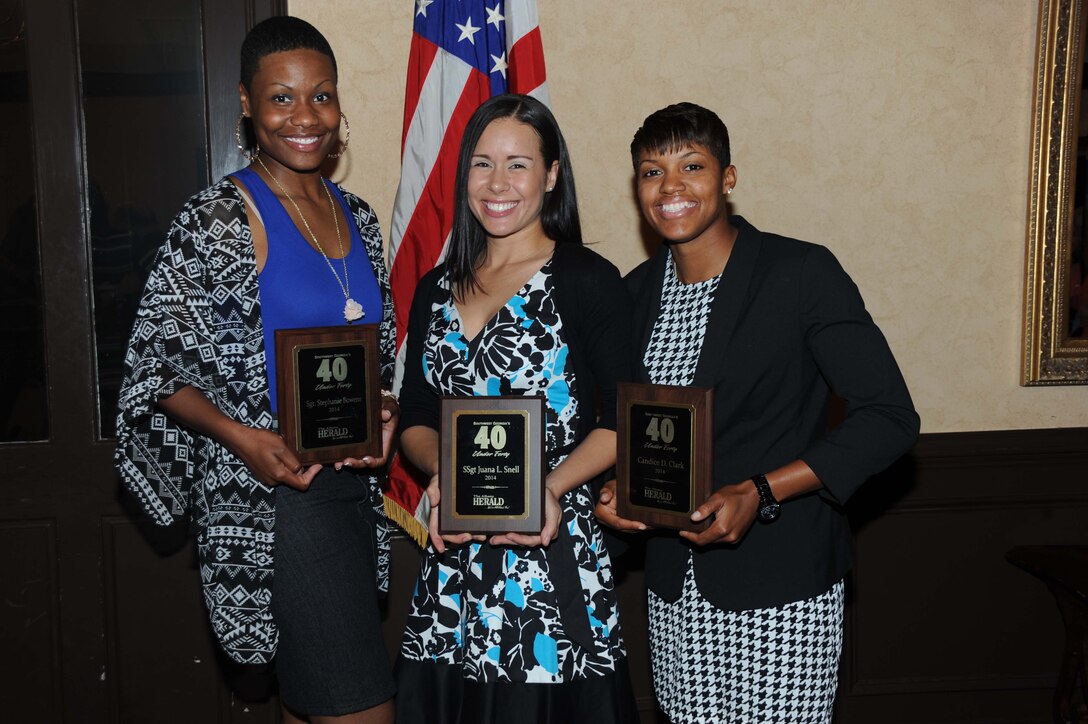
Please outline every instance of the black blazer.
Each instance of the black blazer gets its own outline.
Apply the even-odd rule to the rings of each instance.
[[[656,533],[647,543],[646,577],[649,588],[669,602],[680,596],[689,549],[693,551],[695,579],[701,594],[721,609],[734,610],[776,606],[821,594],[845,575],[852,563],[848,526],[841,506],[868,477],[886,467],[911,447],[918,433],[919,421],[902,376],[883,335],[867,313],[857,287],[825,247],[762,232],[736,215],[729,220],[740,231],[712,306],[693,385],[714,388],[714,487],[736,484],[800,458],[820,477],[825,489],[784,502],[779,520],[769,524],[755,523],[739,544],[693,547],[672,533]],[[635,300],[636,380],[650,382],[643,358],[659,309],[667,249],[663,247],[625,278]],[[829,389],[846,401],[846,419],[830,433],[826,426]]]

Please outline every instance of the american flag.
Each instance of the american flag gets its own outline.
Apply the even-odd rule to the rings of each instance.
[[[544,59],[535,0],[415,0],[414,26],[408,67],[402,140],[402,171],[394,207],[390,239],[391,287],[397,315],[397,387],[404,364],[404,339],[412,297],[419,279],[443,259],[452,223],[457,156],[464,128],[475,109],[490,96],[509,92],[529,94],[548,104]],[[427,502],[422,490],[427,480],[415,480],[398,457],[392,467],[384,504],[389,518],[406,530],[422,546],[427,538]]]

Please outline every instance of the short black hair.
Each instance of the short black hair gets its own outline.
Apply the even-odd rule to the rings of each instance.
[[[553,189],[545,193],[540,219],[546,236],[557,243],[583,244],[572,166],[567,146],[555,117],[545,104],[530,95],[504,94],[492,97],[479,106],[468,122],[462,137],[456,173],[453,222],[446,260],[446,273],[457,300],[462,300],[466,294],[479,287],[476,271],[485,259],[487,248],[486,235],[482,226],[472,213],[468,200],[467,187],[473,153],[486,128],[494,121],[509,118],[532,127],[540,141],[540,149],[546,168],[558,161],[558,173]]]
[[[255,25],[246,36],[241,47],[241,82],[248,92],[254,76],[258,70],[261,59],[270,54],[301,49],[313,50],[327,56],[331,60],[335,80],[337,73],[337,66],[333,50],[324,36],[311,24],[299,18],[290,16],[274,16]]]
[[[726,126],[717,114],[710,110],[690,102],[682,102],[667,106],[649,115],[635,134],[630,147],[633,164],[637,170],[639,155],[647,151],[672,152],[697,144],[704,146],[717,158],[724,170],[731,162],[729,138]]]

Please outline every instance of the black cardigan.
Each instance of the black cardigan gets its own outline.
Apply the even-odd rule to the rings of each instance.
[[[557,310],[562,320],[576,381],[579,421],[575,445],[579,444],[596,426],[615,430],[616,410],[616,382],[630,377],[631,339],[629,320],[630,298],[616,267],[596,253],[577,244],[559,243],[554,250],[551,269]],[[405,369],[400,398],[400,428],[405,429],[419,425],[440,429],[440,395],[424,376],[422,360],[433,304],[445,302],[447,292],[437,285],[445,271],[444,265],[440,265],[423,277],[417,287],[410,312]],[[577,562],[566,526],[560,525],[557,540],[545,550],[566,635],[587,650],[592,648],[592,633],[583,600]],[[484,546],[478,559],[485,581],[490,581],[501,572],[502,547]]]
[[[551,269],[558,311],[562,319],[576,379],[576,391],[579,408],[579,426],[576,444],[582,440],[597,426],[615,430],[616,382],[630,377],[631,341],[629,322],[630,298],[615,266],[596,253],[580,245],[569,243],[556,243]],[[437,283],[445,272],[445,265],[439,265],[422,278],[415,292],[409,318],[405,368],[400,398],[400,428],[405,429],[419,424],[439,430],[439,395],[423,374],[423,349],[433,304],[444,303],[446,293]]]
[[[646,585],[667,601],[680,596],[689,548],[694,552],[695,580],[701,593],[718,607],[729,611],[775,606],[819,595],[844,576],[852,563],[849,529],[841,506],[870,475],[882,470],[910,448],[920,427],[906,385],[883,335],[867,313],[857,288],[827,248],[759,231],[740,217],[730,218],[739,234],[714,300],[692,385],[714,388],[714,488],[736,484],[801,458],[821,480],[825,489],[784,502],[779,520],[769,524],[755,523],[739,544],[693,547],[673,534],[657,533],[647,542]],[[663,249],[629,274],[626,280],[635,302],[636,380],[649,382],[642,360],[658,315],[667,250]],[[829,389],[846,401],[846,419],[830,433],[826,428]]]

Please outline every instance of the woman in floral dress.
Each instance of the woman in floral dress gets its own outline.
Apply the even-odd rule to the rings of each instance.
[[[589,483],[615,462],[615,382],[627,375],[629,336],[623,319],[630,301],[614,266],[582,245],[573,178],[565,144],[553,116],[543,104],[528,96],[505,95],[492,98],[478,109],[466,128],[458,165],[454,223],[446,261],[421,280],[412,305],[401,406],[402,450],[414,464],[432,477],[427,492],[431,504],[430,545],[424,556],[397,665],[399,723],[517,722],[625,722],[637,720],[619,624],[611,562],[595,517]],[[545,398],[546,464],[545,525],[538,535],[438,535],[439,399],[442,395],[539,395]]]

